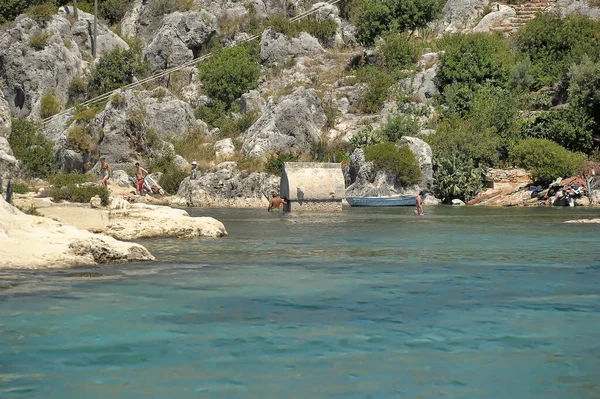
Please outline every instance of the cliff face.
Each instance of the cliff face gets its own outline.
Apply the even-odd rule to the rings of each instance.
[[[185,167],[193,160],[202,161],[207,171],[222,162],[264,158],[272,154],[287,154],[307,160],[328,160],[341,148],[349,155],[352,151],[349,141],[366,127],[379,128],[395,117],[408,116],[417,122],[407,136],[424,136],[434,133],[436,113],[432,99],[439,94],[435,83],[439,53],[425,49],[423,57],[401,76],[395,75],[378,111],[368,105],[372,77],[361,75],[353,69],[388,63],[375,51],[357,45],[355,28],[334,5],[300,0],[205,1],[196,0],[184,8],[174,6],[160,11],[154,1],[135,0],[121,21],[111,27],[101,20],[97,47],[100,57],[115,48],[130,49],[125,39],[133,39],[149,75],[189,61],[258,33],[257,60],[260,64],[259,79],[252,89],[228,105],[223,115],[215,115],[216,98],[212,98],[197,67],[189,66],[138,87],[125,89],[97,104],[94,112],[83,115],[81,109],[75,109],[44,126],[43,133],[53,144],[57,166],[62,172],[83,172],[104,155],[115,169],[127,169],[136,161],[152,161],[167,155]],[[49,114],[42,104],[44,96],[52,95],[59,109],[66,109],[92,96],[90,81],[99,61],[92,58],[91,15],[80,11],[78,20],[74,20],[72,8],[66,6],[44,23],[24,14],[2,29],[0,38],[0,176],[19,175],[19,167],[7,142],[10,133],[10,117],[26,117],[36,121]],[[549,9],[549,4],[537,0],[516,6],[492,5],[486,0],[449,0],[444,5],[441,17],[429,26],[434,35],[458,33],[499,31],[510,35],[537,12]],[[319,10],[311,17],[313,21],[332,21],[333,27],[327,38],[321,37],[319,31],[282,33],[273,27],[257,31],[258,22],[276,14],[298,15],[312,8]],[[215,201],[225,194],[214,194],[214,177],[214,170],[198,181],[184,183],[182,202],[201,204],[193,190],[212,193],[206,201]],[[583,3],[562,0],[552,6],[564,13],[579,12],[597,18],[599,10]],[[380,192],[407,189],[389,186],[366,190]],[[420,160],[424,157],[420,145],[410,147]],[[431,182],[431,170],[427,179],[414,189],[423,188]],[[76,82],[85,82],[81,93],[76,93]],[[241,195],[235,189],[226,195]],[[130,76],[132,83],[142,77]],[[74,133],[83,132],[83,139]]]

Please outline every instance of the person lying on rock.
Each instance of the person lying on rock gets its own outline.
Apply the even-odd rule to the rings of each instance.
[[[283,205],[287,204],[286,200],[279,197],[279,193],[275,192],[274,191],[272,195],[273,197],[269,203],[268,210],[269,212],[273,211],[277,211],[280,210],[282,203]]]
[[[141,167],[139,162],[135,162],[136,171],[137,187],[139,195],[143,195],[143,185],[145,176],[148,174],[148,171]]]
[[[101,171],[102,180],[102,184],[105,189],[108,189],[107,184],[108,179],[112,177],[112,169],[108,163],[106,162],[105,157],[101,157],[100,159],[101,165],[100,169]]]

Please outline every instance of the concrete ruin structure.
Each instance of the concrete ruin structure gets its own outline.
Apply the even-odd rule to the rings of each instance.
[[[280,185],[280,196],[287,199],[287,203],[282,210],[287,212],[294,211],[342,211],[342,201],[345,196],[345,181],[341,164],[335,163],[291,162],[285,162],[283,168]]]

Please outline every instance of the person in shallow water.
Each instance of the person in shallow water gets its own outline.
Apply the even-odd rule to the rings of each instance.
[[[420,216],[424,216],[423,201],[424,192],[422,191],[417,195],[416,200],[416,202],[415,215]]]
[[[280,210],[281,206],[287,203],[284,199],[280,198],[278,193],[277,192],[273,192],[273,197],[270,201],[269,203],[268,210],[269,212],[273,211],[277,211]]]
[[[100,170],[101,168],[102,184],[105,189],[108,189],[107,184],[108,179],[112,177],[112,169],[108,163],[106,162],[105,157],[101,157],[100,159],[101,165]]]

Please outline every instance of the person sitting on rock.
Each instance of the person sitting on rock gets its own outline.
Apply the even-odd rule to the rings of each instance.
[[[100,169],[101,171],[102,180],[102,184],[105,189],[108,189],[107,184],[108,179],[112,177],[112,169],[108,163],[106,162],[105,157],[101,157],[100,159],[101,165]]]
[[[268,210],[269,212],[273,211],[280,210],[282,203],[283,205],[287,204],[286,200],[279,197],[279,195],[277,192],[273,192],[272,196],[273,196],[269,203]]]
[[[139,195],[143,195],[143,185],[145,176],[148,174],[148,171],[141,167],[139,162],[135,162],[136,170],[137,187]]]

